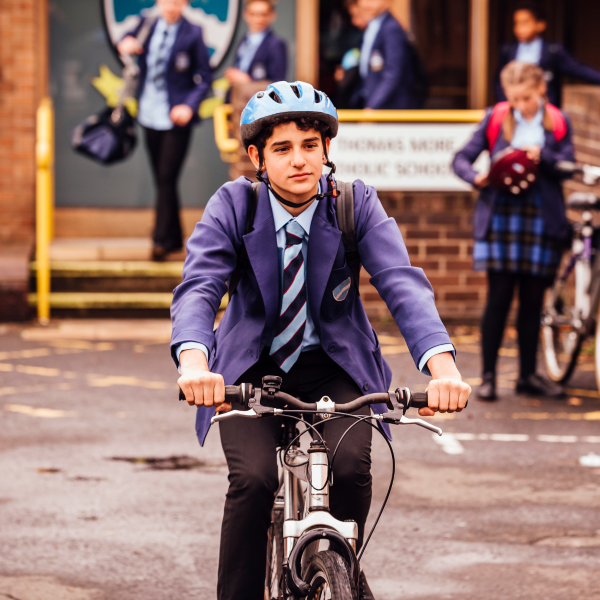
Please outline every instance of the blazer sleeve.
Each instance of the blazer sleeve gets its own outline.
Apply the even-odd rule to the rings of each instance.
[[[552,146],[545,145],[541,150],[540,159],[540,168],[546,175],[557,179],[565,179],[570,177],[570,175],[557,170],[556,166],[558,162],[563,161],[575,162],[575,155],[572,134],[572,126],[567,116],[564,112],[562,113],[567,125],[567,132],[563,139]]]
[[[176,349],[182,342],[195,342],[204,345],[212,355],[215,345],[214,322],[221,300],[227,290],[227,283],[237,263],[237,253],[242,243],[242,238],[237,229],[237,223],[245,223],[245,214],[241,214],[247,209],[248,202],[234,204],[234,196],[239,197],[243,189],[247,194],[251,183],[237,181],[223,185],[209,201],[205,209],[201,220],[196,226],[187,243],[187,254],[184,266],[182,283],[175,288],[171,308],[171,316],[173,324],[171,347],[172,356],[177,365]]]
[[[365,185],[361,180],[354,181],[355,213],[355,222],[358,248],[362,264],[371,277],[371,282],[384,300],[402,333],[417,367],[420,359],[427,351],[438,346],[452,343],[436,309],[433,290],[422,269],[411,266],[407,250],[401,233],[394,218],[388,218],[374,188]]]
[[[267,79],[275,82],[280,81],[285,81],[287,78],[287,47],[285,41],[273,35],[273,41],[267,67]]]
[[[566,51],[562,45],[557,45],[556,56],[556,62],[561,74],[579,78],[589,83],[600,85],[600,71],[590,66],[578,61]]]
[[[396,91],[403,78],[408,75],[406,65],[406,51],[405,46],[406,42],[405,35],[398,24],[398,29],[386,31],[383,26],[378,35],[383,41],[383,51],[385,63],[381,78],[379,83],[366,100],[366,107],[374,109],[378,109],[386,103]]]
[[[198,27],[198,33],[195,37],[191,53],[194,59],[194,69],[192,77],[195,84],[186,97],[184,103],[193,109],[195,115],[198,111],[199,105],[208,93],[211,87],[213,76],[209,61],[209,54],[206,46],[203,41],[202,32]]]
[[[456,154],[453,160],[452,166],[456,175],[473,186],[477,173],[472,166],[482,152],[489,149],[486,133],[491,114],[491,109],[478,127],[470,141],[460,150]]]

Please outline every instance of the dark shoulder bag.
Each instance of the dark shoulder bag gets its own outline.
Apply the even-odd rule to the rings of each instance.
[[[115,107],[107,107],[99,113],[89,117],[74,129],[71,138],[71,143],[74,150],[104,165],[109,165],[123,160],[131,154],[136,145],[135,121],[124,106],[125,100],[133,95],[139,74],[139,68],[132,56],[122,57],[124,63],[123,76],[125,83],[119,95],[118,101]],[[157,17],[151,16],[146,18],[136,37],[137,41],[143,46],[146,42]]]

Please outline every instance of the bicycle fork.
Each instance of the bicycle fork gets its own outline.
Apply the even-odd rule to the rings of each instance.
[[[331,481],[327,448],[323,442],[313,441],[308,451],[307,490],[307,500],[304,519],[295,520],[294,508],[294,494],[298,491],[297,479],[288,467],[283,472],[286,510],[283,532],[285,554],[284,559],[284,569],[290,590],[298,596],[305,596],[309,591],[309,585],[301,579],[302,558],[312,543],[316,552],[320,541],[328,541],[348,563],[351,579],[358,580],[359,568],[356,556],[356,547],[358,536],[358,525],[352,521],[343,522],[334,518],[329,511],[329,488]]]

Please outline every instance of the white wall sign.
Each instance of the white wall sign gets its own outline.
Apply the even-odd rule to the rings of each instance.
[[[332,141],[330,155],[337,168],[336,175],[342,182],[359,179],[381,191],[463,191],[472,189],[469,185],[454,175],[451,165],[454,154],[468,142],[478,125],[473,123],[340,123],[338,136]],[[482,164],[477,170],[485,169],[486,165]]]

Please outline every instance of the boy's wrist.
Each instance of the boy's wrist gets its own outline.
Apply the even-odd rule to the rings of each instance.
[[[179,360],[182,374],[186,371],[193,370],[209,371],[208,365],[205,353],[199,349],[194,348],[188,349],[182,351],[179,356]]]
[[[450,352],[442,352],[444,353],[437,354],[433,356],[428,360],[427,365],[433,379],[457,379],[462,381],[462,377],[455,364],[454,358]]]

